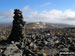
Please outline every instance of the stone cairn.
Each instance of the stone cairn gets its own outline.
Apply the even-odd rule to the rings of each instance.
[[[33,52],[27,49],[26,49],[25,45],[26,41],[25,41],[25,37],[24,37],[24,25],[25,25],[25,22],[23,20],[22,12],[18,9],[13,10],[16,11],[14,12],[15,15],[14,16],[13,18],[15,19],[13,20],[13,27],[12,27],[11,34],[9,36],[7,40],[4,40],[4,41],[0,41],[0,43],[1,45],[5,46],[2,50],[3,50],[3,53],[2,54],[0,54],[2,56],[4,55],[4,56],[10,56],[13,55],[13,56],[24,56],[24,55],[29,56],[32,55],[32,56],[35,56],[35,54]],[[17,51],[16,53],[15,51]],[[12,49],[12,50],[11,49]],[[3,54],[3,55],[2,54]]]
[[[11,33],[8,38],[8,41],[13,41],[17,42],[21,41],[24,37],[24,27],[25,21],[24,23],[22,13],[19,9],[15,9],[14,12],[14,17],[12,18],[14,18],[13,22],[13,26],[11,32]]]

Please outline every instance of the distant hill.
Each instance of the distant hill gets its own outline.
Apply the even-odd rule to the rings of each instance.
[[[12,24],[10,23],[0,23],[0,28],[11,28],[12,26]]]
[[[75,25],[63,24],[59,23],[61,24],[57,23],[47,23],[48,27],[49,25],[57,28],[75,28]]]
[[[26,24],[26,27],[29,28],[35,28],[33,29],[38,28],[46,28],[46,25],[44,23],[40,23],[39,22],[35,23],[30,23]]]
[[[38,22],[33,22],[31,23],[26,23],[25,27],[27,28],[31,28],[35,29],[36,28],[75,28],[75,25],[62,24],[60,23],[61,24],[55,23],[50,23]],[[0,28],[11,28],[12,26],[12,24],[10,23],[0,23]]]
[[[62,24],[54,23],[47,23],[40,22],[36,23],[28,23],[27,22],[26,27],[31,28],[75,28],[75,25]]]

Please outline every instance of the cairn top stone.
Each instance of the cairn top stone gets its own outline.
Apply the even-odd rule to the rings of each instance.
[[[14,12],[14,14],[21,14],[22,13],[19,9],[15,9]]]

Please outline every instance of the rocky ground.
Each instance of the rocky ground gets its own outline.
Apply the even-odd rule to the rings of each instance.
[[[0,43],[0,56],[59,56],[60,54],[60,52],[73,52],[71,53],[67,53],[67,55],[75,56],[75,29],[71,30],[72,29],[61,29],[57,28],[59,29],[55,28],[43,28],[45,29],[41,28],[37,29],[38,28],[32,29],[34,28],[30,29],[32,28],[29,29],[24,28],[25,24],[25,21],[24,23],[22,13],[19,9],[15,9],[14,12],[14,18],[11,32],[8,38],[6,39],[8,40],[1,40]],[[24,32],[26,29],[26,31],[28,30],[28,32]],[[43,26],[42,24],[41,26]]]

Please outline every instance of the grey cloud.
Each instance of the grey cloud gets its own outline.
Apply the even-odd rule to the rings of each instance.
[[[7,18],[9,18],[13,16],[13,10],[10,10],[6,12],[0,12],[0,17]]]

